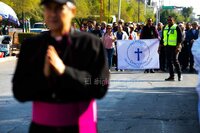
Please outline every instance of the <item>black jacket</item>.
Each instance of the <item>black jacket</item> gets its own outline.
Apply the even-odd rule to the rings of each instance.
[[[155,26],[150,26],[150,27],[147,25],[143,27],[140,37],[140,39],[151,39],[158,38],[159,34],[158,36],[158,31],[157,31]]]
[[[35,101],[58,102],[73,102],[78,101],[89,100],[93,98],[102,98],[107,91],[108,87],[109,73],[105,54],[105,50],[101,41],[97,38],[89,33],[77,32],[73,34],[68,36],[64,36],[60,48],[64,54],[60,54],[60,56],[66,66],[66,70],[62,76],[57,76],[56,74],[52,74],[50,78],[46,78],[43,73],[44,61],[48,45],[53,45],[56,47],[58,42],[50,36],[50,32],[47,32],[34,37],[27,39],[22,43],[19,57],[15,73],[12,81],[13,83],[13,92],[16,99],[22,102],[27,101]]]

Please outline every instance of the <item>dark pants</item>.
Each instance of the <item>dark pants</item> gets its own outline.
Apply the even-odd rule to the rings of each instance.
[[[182,70],[186,70],[188,66],[189,62],[189,44],[188,46],[186,42],[184,42],[184,45],[179,56],[179,60],[182,67]]]
[[[194,59],[191,49],[192,49],[192,45],[190,44],[188,48],[189,54],[189,58],[190,70],[193,70],[194,68]]]
[[[110,49],[106,49],[107,53],[107,58],[108,60],[109,70],[112,66],[112,61],[114,52],[114,48]]]
[[[177,72],[178,76],[181,76],[181,72],[180,65],[178,59],[178,57],[179,53],[176,53],[176,47],[170,46],[166,46],[165,49],[167,61],[167,63],[169,70],[170,77],[174,77],[174,66]]]
[[[62,127],[52,127],[39,125],[35,123],[32,122],[29,129],[29,133],[79,133],[79,129],[78,126],[74,126]]]
[[[166,60],[165,51],[165,47],[161,47],[160,53],[159,56],[160,66],[160,70],[166,70]]]

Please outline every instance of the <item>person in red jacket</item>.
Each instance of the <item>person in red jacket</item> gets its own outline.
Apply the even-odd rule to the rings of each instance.
[[[97,133],[97,116],[96,103],[95,99],[99,99],[106,95],[108,87],[109,74],[104,45],[98,38],[91,34],[83,32],[70,32],[71,22],[72,19],[75,15],[76,11],[76,7],[73,0],[42,0],[41,3],[44,7],[44,19],[50,30],[34,37],[27,39],[22,43],[18,61],[12,82],[13,84],[13,94],[16,99],[21,102],[32,101],[32,121],[30,126],[29,133]]]

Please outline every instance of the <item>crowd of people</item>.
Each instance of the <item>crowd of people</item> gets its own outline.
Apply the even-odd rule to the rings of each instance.
[[[160,22],[156,25],[154,25],[153,20],[154,19],[148,18],[146,24],[143,24],[131,22],[125,22],[125,21],[121,19],[117,22],[114,22],[112,25],[107,23],[103,21],[102,23],[98,23],[95,21],[91,21],[91,20],[86,23],[82,24],[82,26],[78,30],[75,25],[77,24],[73,23],[73,28],[71,29],[76,29],[76,31],[90,32],[98,37],[103,40],[106,49],[108,54],[108,62],[110,70],[112,66],[115,66],[117,71],[121,71],[117,69],[117,59],[116,40],[131,40],[146,39],[150,39],[157,38],[162,41],[162,37],[164,24]],[[181,40],[181,48],[179,52],[178,60],[180,65],[180,68],[182,72],[188,72],[192,73],[195,72],[194,65],[194,61],[193,56],[191,50],[193,42],[197,39],[199,35],[200,25],[197,24],[199,23],[195,21],[193,22],[183,22],[177,23],[178,29],[180,29],[181,35],[182,33]],[[165,72],[169,69],[169,65],[167,63],[165,48],[164,47],[160,47],[159,51],[160,63],[160,70],[164,72]],[[147,69],[143,72],[148,73],[153,73],[156,72],[152,69]]]

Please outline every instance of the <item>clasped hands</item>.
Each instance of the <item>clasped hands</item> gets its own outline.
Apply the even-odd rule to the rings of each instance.
[[[52,45],[49,45],[47,49],[47,50],[45,58],[44,66],[43,70],[45,77],[49,77],[51,74],[52,69],[57,75],[62,75],[64,73],[66,65],[65,67],[65,65],[58,55],[57,51],[55,49]]]

